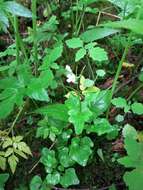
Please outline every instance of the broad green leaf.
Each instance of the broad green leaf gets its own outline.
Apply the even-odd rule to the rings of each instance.
[[[127,156],[125,156],[122,158],[118,159],[118,162],[125,166],[125,167],[130,168],[134,168],[138,170],[143,172],[143,143],[141,142],[137,142],[136,137],[137,139],[137,135],[135,130],[134,130],[130,127],[132,129],[128,130],[129,127],[126,126],[124,130],[124,133],[123,133],[125,137],[124,144],[125,144],[125,148],[127,152]]]
[[[129,189],[130,190],[140,190],[143,185],[143,179],[142,181],[143,177],[143,170],[135,169],[134,170],[130,172],[126,172],[124,176],[124,180]]]
[[[66,106],[68,107],[69,111],[68,110],[69,118],[69,122],[71,122],[74,126],[76,134],[81,134],[84,128],[85,122],[87,122],[90,118],[92,115],[92,113],[87,106],[86,102],[80,102],[79,97],[75,96],[71,94],[67,101],[66,102]]]
[[[69,153],[69,149],[67,147],[63,147],[59,149],[59,156],[60,164],[64,167],[66,168],[72,166],[74,163],[74,161],[70,158]]]
[[[73,138],[70,146],[70,150],[69,154],[72,160],[73,160],[82,166],[86,166],[87,162],[89,158],[89,157],[92,153],[91,147],[93,147],[93,143],[91,139],[89,137],[85,137],[81,138],[76,137],[74,138]]]
[[[51,150],[50,150],[47,148],[43,148],[42,151],[42,155],[40,161],[46,168],[47,172],[50,170],[51,171],[54,167],[55,169],[57,165],[57,161],[55,155],[55,151]]]
[[[50,117],[63,121],[67,122],[68,120],[68,116],[67,111],[68,113],[68,107],[67,109],[66,105],[62,104],[53,104],[51,105],[50,105],[40,108],[35,111],[35,113],[37,113]]]
[[[5,3],[5,7],[6,11],[10,12],[10,13],[18,16],[27,17],[29,18],[33,16],[32,15],[31,11],[26,8],[20,4],[14,1],[8,1],[6,2]]]
[[[46,90],[44,89],[41,89],[37,90],[31,94],[30,98],[31,96],[31,98],[36,100],[49,102],[49,100],[50,100]]]
[[[26,154],[21,151],[22,150],[14,149],[14,152],[20,156],[25,159],[27,159],[27,158]]]
[[[42,185],[42,181],[41,177],[37,175],[38,176],[34,176],[31,181],[30,184],[30,190],[40,190]]]
[[[102,62],[103,61],[107,61],[108,59],[107,53],[103,48],[97,47],[95,47],[89,50],[89,56],[95,61]]]
[[[20,151],[22,151],[27,154],[32,155],[31,151],[27,144],[24,142],[21,142],[17,143],[17,146]]]
[[[128,112],[130,109],[130,107],[127,103],[126,99],[121,97],[116,98],[112,99],[112,101],[111,101],[113,105],[117,107],[118,108],[124,108],[124,112]]]
[[[98,28],[95,28],[88,30],[80,35],[80,37],[83,41],[87,43],[90,42],[98,40],[106,37],[117,33],[118,32],[120,31],[118,30],[107,28],[102,28],[96,27]]]
[[[52,49],[51,49],[47,51],[47,55],[45,56],[43,60],[43,64],[40,66],[39,70],[43,70],[47,69],[52,66],[52,65],[57,59],[61,57],[63,50],[63,45],[61,44],[57,46]]]
[[[84,48],[80,48],[82,49],[79,49],[76,53],[75,61],[77,62],[83,58],[86,54],[86,50]]]
[[[111,22],[103,24],[102,25],[106,27],[117,28],[127,29],[133,31],[134,33],[141,34],[142,36],[143,32],[143,20],[139,20],[130,18],[131,19],[118,21],[114,22]]]
[[[132,13],[133,13],[136,8],[136,0],[135,1],[125,0],[119,0],[121,1],[117,0],[107,0],[110,2],[121,9],[123,11],[119,14],[123,17],[127,16]]]
[[[46,99],[47,102],[48,100],[48,95],[45,94],[45,90],[42,89],[48,88],[51,85],[53,81],[53,76],[54,78],[52,71],[49,69],[46,70],[41,72],[40,76],[37,78],[32,78],[27,88],[26,94],[32,98],[35,98],[39,100],[40,99],[41,101]]]
[[[132,104],[131,108],[134,114],[142,115],[143,113],[143,104],[141,103],[136,102]]]
[[[6,158],[1,156],[0,157],[0,169],[5,170],[6,168]]]
[[[73,48],[74,49],[83,47],[83,41],[79,38],[73,38],[68,40],[67,39],[66,43],[69,48]]]
[[[7,32],[7,28],[9,27],[9,22],[7,16],[3,10],[1,10],[0,13],[0,31],[1,29],[5,32]]]
[[[13,148],[11,147],[7,149],[4,156],[6,157],[10,156],[13,152]]]
[[[94,116],[96,117],[100,115],[106,111],[108,107],[109,103],[110,94],[110,90],[101,90],[103,91],[97,90],[97,92],[91,93],[87,93],[85,97],[85,100],[87,103]]]
[[[110,124],[108,120],[104,118],[99,118],[94,121],[94,125],[91,126],[91,128],[87,129],[89,132],[94,132],[98,134],[99,136],[104,134],[109,133],[113,131],[114,131],[114,127]]]
[[[46,180],[47,184],[53,185],[57,185],[60,181],[60,173],[59,172],[55,172],[51,174],[49,174],[46,176]]]
[[[137,139],[138,134],[135,128],[128,124],[126,124],[123,129],[122,133],[124,137],[124,138],[129,137],[135,139]]]
[[[12,138],[8,138],[10,137],[6,138],[3,144],[2,145],[3,149],[7,148],[8,146],[12,146],[13,144]]]
[[[14,107],[15,101],[15,97],[11,97],[1,102],[0,103],[1,110],[0,113],[0,119],[3,119],[7,117],[12,111]]]
[[[5,188],[5,183],[6,183],[9,177],[9,174],[7,173],[2,173],[4,174],[0,174],[0,190],[4,190],[5,189],[4,186]]]
[[[61,177],[60,184],[64,187],[66,188],[72,185],[75,185],[79,184],[79,181],[74,169],[72,168],[68,168],[70,169],[66,169],[65,174]]]
[[[17,157],[13,155],[12,154],[9,158],[8,156],[8,162],[11,169],[12,173],[15,173],[16,168],[17,164],[18,160],[17,162]]]

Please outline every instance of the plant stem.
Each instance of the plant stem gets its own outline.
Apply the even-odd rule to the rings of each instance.
[[[132,32],[130,32],[128,39],[128,41],[125,48],[121,59],[118,66],[115,77],[113,83],[109,99],[109,106],[106,114],[106,118],[108,118],[109,113],[111,105],[111,101],[114,94],[114,92],[116,88],[116,86],[119,76],[120,75],[123,63],[124,62],[127,55],[128,51],[130,47],[132,37],[134,33]],[[136,18],[137,21],[140,17],[141,12],[141,8],[139,8]]]
[[[121,59],[118,66],[115,76],[111,90],[110,96],[109,99],[109,105],[106,115],[107,119],[109,114],[109,113],[111,105],[111,101],[113,97],[115,89],[116,89],[116,87],[119,76],[120,75],[123,63],[124,62],[130,46],[132,35],[132,31],[129,36],[128,41],[125,48]]]
[[[24,106],[22,106],[19,110],[19,111],[16,116],[16,117],[13,122],[9,130],[8,135],[12,130],[12,135],[13,133],[13,128],[14,128],[17,121],[20,115],[23,110]]]
[[[38,57],[38,53],[37,38],[37,26],[36,22],[37,18],[36,13],[36,6],[37,8],[36,4],[37,4],[36,0],[32,0],[32,19],[33,33],[33,42],[34,56],[35,70],[35,75],[37,75],[37,71]]]
[[[18,23],[18,19],[15,15],[14,18],[14,26],[15,36],[16,50],[16,59],[18,66],[20,63],[20,51],[19,44],[20,46],[19,41],[19,34]]]
[[[93,70],[91,66],[89,58],[87,56],[87,64],[89,71],[90,74],[92,78],[92,80],[95,80],[95,78]]]

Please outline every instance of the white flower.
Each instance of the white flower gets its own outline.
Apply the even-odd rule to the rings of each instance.
[[[66,65],[65,70],[66,68],[67,74],[66,73],[67,80],[65,80],[69,83],[76,83],[76,76],[72,71],[69,65]]]
[[[75,74],[72,73],[67,75],[67,80],[65,80],[69,83],[76,83],[76,78]]]

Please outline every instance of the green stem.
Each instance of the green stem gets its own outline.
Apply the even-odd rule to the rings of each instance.
[[[37,70],[38,58],[38,53],[37,38],[37,26],[36,22],[37,18],[36,13],[36,3],[37,5],[36,0],[32,0],[32,19],[33,33],[33,42],[34,56],[35,70],[35,76],[37,74]]]
[[[130,32],[128,39],[128,41],[124,50],[124,52],[118,66],[115,77],[113,83],[109,99],[109,105],[106,115],[107,119],[108,117],[111,105],[111,101],[113,97],[116,87],[118,79],[122,69],[123,62],[124,62],[127,55],[128,51],[130,47],[132,37],[134,33],[132,32]],[[137,14],[136,20],[138,20],[140,17],[141,12],[141,8],[140,8]]]
[[[14,18],[14,26],[15,36],[16,50],[16,59],[18,66],[20,63],[20,49],[19,44],[20,46],[19,41],[19,34],[18,23],[18,19],[15,15]]]
[[[89,58],[87,56],[87,64],[89,72],[92,78],[92,80],[95,80],[95,78],[93,70],[91,66]]]
[[[13,136],[13,128],[14,128],[17,121],[20,115],[23,110],[24,106],[20,108],[18,113],[17,113],[16,117],[13,122],[9,130],[8,135],[11,131]]]

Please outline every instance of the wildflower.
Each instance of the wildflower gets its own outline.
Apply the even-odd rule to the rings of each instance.
[[[74,83],[75,85],[76,81],[76,76],[72,71],[69,65],[66,65],[66,68],[65,68],[67,72],[66,74],[67,80],[65,80],[69,83]]]

